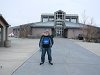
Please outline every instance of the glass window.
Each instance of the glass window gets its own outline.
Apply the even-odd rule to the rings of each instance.
[[[69,21],[69,19],[66,19],[66,21]]]
[[[47,22],[48,20],[48,18],[43,18],[43,22]]]
[[[76,23],[76,19],[71,19],[71,22]]]
[[[49,18],[50,21],[53,21],[55,19],[53,18]]]
[[[64,19],[64,13],[61,11],[60,11],[56,13],[56,19]]]

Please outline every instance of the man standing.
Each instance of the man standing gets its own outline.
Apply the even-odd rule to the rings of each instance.
[[[49,31],[45,31],[43,35],[42,35],[40,39],[39,46],[42,50],[41,58],[41,62],[40,65],[44,64],[45,60],[45,55],[47,51],[48,57],[49,64],[53,65],[52,60],[51,52],[51,48],[54,42],[53,43],[53,39],[50,35]]]

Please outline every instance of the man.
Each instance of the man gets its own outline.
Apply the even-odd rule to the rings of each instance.
[[[47,51],[48,57],[49,64],[53,65],[52,60],[51,52],[51,48],[54,42],[53,43],[53,39],[50,35],[49,31],[45,31],[43,35],[42,35],[40,39],[39,46],[42,50],[41,58],[41,62],[40,65],[44,64],[45,60],[45,55]]]

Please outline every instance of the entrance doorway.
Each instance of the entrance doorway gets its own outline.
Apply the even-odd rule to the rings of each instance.
[[[60,28],[56,28],[56,37],[63,37],[63,28],[61,26]]]
[[[66,29],[68,28],[64,29],[64,37],[67,38],[68,38],[68,29]]]

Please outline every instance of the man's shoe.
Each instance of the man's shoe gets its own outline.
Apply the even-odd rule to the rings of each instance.
[[[49,62],[50,65],[53,65],[53,63]]]
[[[40,65],[41,65],[45,63],[41,62]]]

